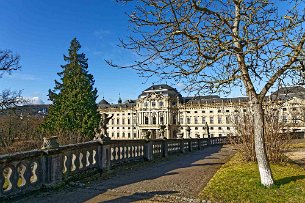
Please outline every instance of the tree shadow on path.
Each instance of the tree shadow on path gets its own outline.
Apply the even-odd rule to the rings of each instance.
[[[21,202],[61,202],[103,202],[102,199],[108,200],[106,202],[131,202],[133,201],[149,199],[156,195],[161,196],[174,194],[179,196],[185,196],[180,191],[196,193],[202,189],[203,183],[197,181],[204,177],[207,182],[223,163],[228,159],[231,152],[230,150],[221,151],[222,145],[217,146],[210,146],[198,151],[184,154],[180,156],[169,158],[171,160],[158,162],[142,166],[132,170],[127,170],[114,175],[105,180],[96,180],[86,187],[78,188],[64,188],[58,192],[42,193],[34,197],[32,197],[21,200]],[[193,174],[195,169],[203,174]],[[196,182],[191,186],[188,185],[191,181]],[[106,199],[107,194],[109,195]],[[112,200],[109,199],[110,196]]]

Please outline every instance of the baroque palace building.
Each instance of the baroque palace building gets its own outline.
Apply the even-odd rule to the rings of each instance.
[[[164,134],[166,138],[177,138],[177,133],[182,132],[184,137],[199,138],[208,137],[208,132],[211,137],[218,137],[227,136],[230,134],[235,134],[234,126],[231,120],[237,115],[249,112],[247,97],[226,98],[222,98],[216,95],[191,97],[184,97],[174,88],[165,84],[154,85],[143,91],[139,96],[137,100],[128,100],[123,103],[120,97],[118,104],[110,104],[104,99],[99,102],[99,109],[100,113],[105,113],[109,116],[113,116],[108,125],[108,134],[111,139],[142,139],[148,131],[153,139],[157,139],[161,137],[160,129],[164,130]],[[277,108],[279,119],[287,123],[295,123],[294,131],[305,131],[305,109],[305,88],[301,87],[293,87],[291,88],[283,88],[272,94],[266,98],[266,102],[272,103],[272,108]]]

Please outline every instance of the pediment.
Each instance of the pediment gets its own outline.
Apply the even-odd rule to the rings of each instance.
[[[164,98],[164,96],[160,93],[152,92],[150,93],[146,96],[138,100],[141,102],[148,101],[154,101],[163,100]]]

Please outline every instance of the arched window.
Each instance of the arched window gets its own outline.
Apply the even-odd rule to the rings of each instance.
[[[173,115],[173,124],[177,124],[177,116],[175,115]]]
[[[164,117],[162,115],[160,118],[160,124],[164,124]]]
[[[144,119],[144,124],[149,124],[149,119],[146,115]]]
[[[157,121],[156,116],[153,116],[152,122],[153,121],[152,123],[155,124],[157,123],[156,119]]]

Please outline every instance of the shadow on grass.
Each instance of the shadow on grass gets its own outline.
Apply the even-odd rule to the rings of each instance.
[[[296,176],[286,177],[275,181],[275,184],[278,186],[284,185],[289,183],[292,182],[303,179],[305,179],[305,175],[298,175],[300,176]]]

